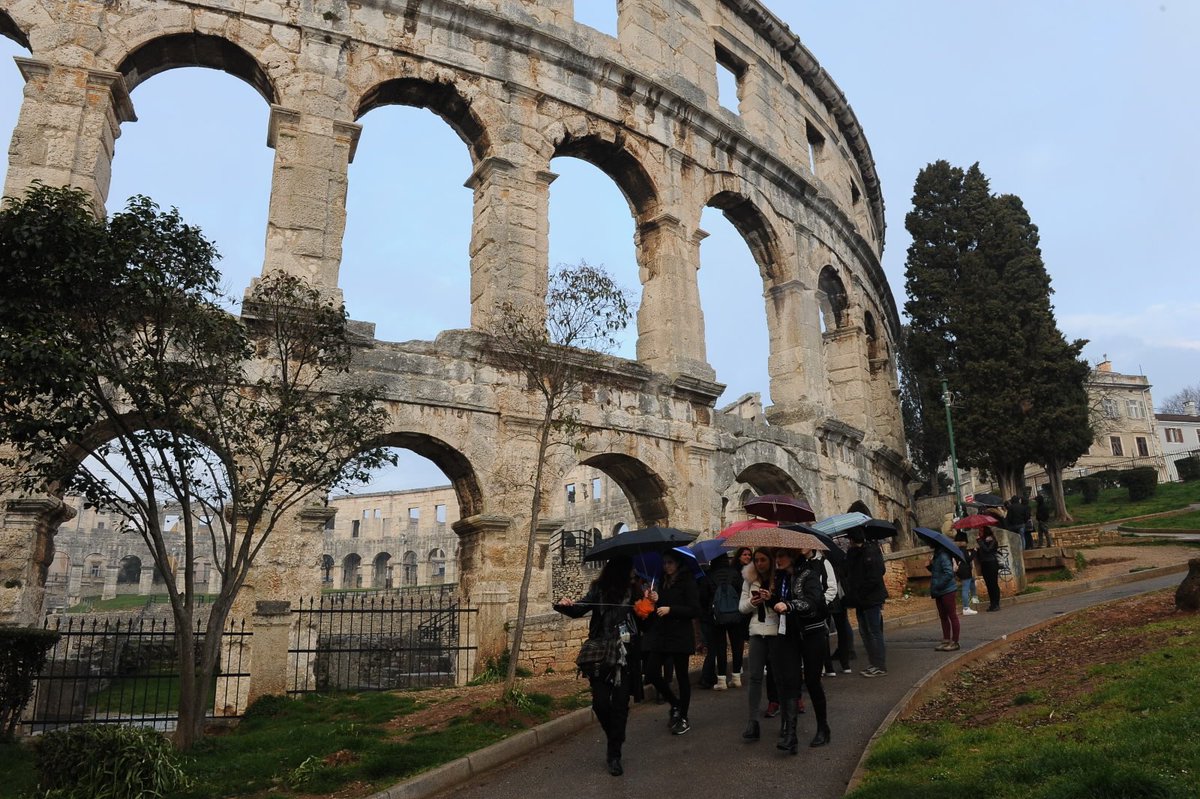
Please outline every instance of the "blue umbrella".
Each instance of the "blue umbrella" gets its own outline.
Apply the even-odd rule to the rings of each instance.
[[[933,546],[944,548],[952,557],[961,561],[964,558],[962,552],[956,543],[941,532],[922,527],[916,527],[913,532]]]
[[[648,581],[657,579],[662,570],[662,554],[654,550],[633,556],[634,569],[639,576]],[[684,564],[688,566],[696,580],[703,576],[703,571],[695,553],[687,547],[675,547],[671,551],[679,554]]]
[[[811,527],[827,535],[832,536],[863,525],[871,521],[871,517],[859,512],[851,512],[835,515],[809,525]]]
[[[702,541],[698,541],[692,544],[689,548],[696,558],[702,563],[709,563],[714,559],[722,555],[730,555],[730,550],[724,546],[725,541],[721,539],[710,539]]]

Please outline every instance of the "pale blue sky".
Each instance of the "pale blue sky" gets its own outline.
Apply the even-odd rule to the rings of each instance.
[[[767,4],[790,25],[842,88],[867,134],[883,187],[888,216],[884,267],[900,306],[907,235],[902,227],[916,173],[939,157],[963,166],[979,160],[995,191],[1020,194],[1039,228],[1059,321],[1067,336],[1091,339],[1085,354],[1094,364],[1106,353],[1117,371],[1148,374],[1157,400],[1200,381],[1200,280],[1193,239],[1200,220],[1200,159],[1196,152],[1200,122],[1200,3],[1132,0],[909,0],[776,0]],[[376,322],[380,339],[432,338],[441,329],[467,326],[471,192],[462,185],[471,170],[466,147],[440,119],[420,109],[385,107],[368,113],[350,179],[342,286],[352,318]],[[152,77],[131,93],[139,122],[126,124],[116,147],[109,211],[137,192],[174,206],[217,242],[230,288],[237,296],[261,267],[273,151],[266,147],[267,106],[249,86],[222,72],[181,68]],[[757,390],[767,403],[767,337],[758,271],[740,237],[718,212],[708,210],[701,224],[712,235],[702,244],[700,282],[710,364],[729,387],[720,404]],[[561,176],[551,187],[551,261],[604,263],[627,288],[638,286],[628,207],[612,183],[590,164],[557,158],[551,167]],[[15,67],[0,65],[0,135],[8,137],[21,100],[21,79]],[[613,0],[576,0],[580,20],[611,29]],[[413,458],[398,486],[444,481]],[[9,40],[0,40],[0,60],[25,53]],[[622,354],[632,355],[632,330]]]

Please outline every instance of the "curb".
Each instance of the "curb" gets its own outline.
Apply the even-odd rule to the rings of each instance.
[[[854,791],[861,783],[865,775],[867,762],[877,742],[899,718],[927,700],[961,670],[980,662],[992,659],[1012,644],[1084,611],[1123,600],[1119,599],[1097,605],[1079,608],[1039,622],[978,646],[927,672],[901,699],[886,716],[869,740],[847,784],[844,794]],[[1126,584],[1189,571],[1186,563],[1082,582],[1059,590],[1038,592],[1005,600],[1002,604],[1019,604],[1059,594],[1066,594]],[[904,617],[894,626],[912,626],[920,622],[915,620],[903,625],[899,622],[912,617]],[[926,615],[928,620],[938,619],[935,614],[913,614]]]
[[[589,707],[577,710],[449,762],[371,795],[365,799],[422,799],[447,790],[487,771],[530,753],[541,747],[575,733],[589,725],[595,717]]]

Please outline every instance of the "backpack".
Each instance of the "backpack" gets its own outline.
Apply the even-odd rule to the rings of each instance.
[[[740,596],[740,591],[730,583],[726,582],[716,586],[712,606],[713,617],[717,625],[726,625],[740,623],[744,617],[739,608]]]

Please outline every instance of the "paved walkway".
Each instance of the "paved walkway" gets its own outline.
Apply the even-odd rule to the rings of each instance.
[[[1076,609],[1127,596],[1178,585],[1182,575],[1174,574],[1154,579],[1005,606],[998,612],[962,618],[961,653],[939,653],[932,649],[942,639],[937,621],[887,631],[889,676],[867,680],[856,673],[825,680],[833,744],[811,751],[805,745],[816,729],[811,712],[800,717],[801,753],[794,757],[774,749],[778,721],[763,720],[763,740],[744,744],[740,737],[747,716],[745,688],[720,692],[694,690],[690,719],[693,729],[684,736],[671,736],[666,729],[667,706],[649,702],[634,707],[629,723],[624,754],[625,776],[609,777],[605,768],[603,735],[598,724],[442,794],[460,799],[586,799],[592,797],[731,797],[749,795],[792,795],[800,779],[805,796],[820,799],[841,797],[868,741],[884,718],[917,681],[955,656],[1033,624]],[[860,657],[853,665],[865,666],[862,648],[855,643]]]

